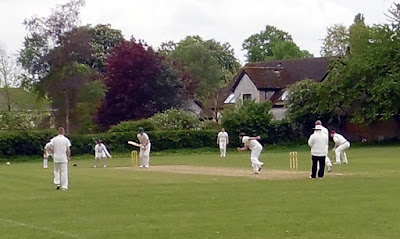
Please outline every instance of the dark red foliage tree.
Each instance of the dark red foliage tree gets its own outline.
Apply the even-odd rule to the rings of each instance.
[[[96,121],[99,124],[106,127],[128,120],[135,120],[149,117],[158,112],[161,112],[172,107],[178,107],[182,102],[186,94],[185,75],[181,69],[172,62],[154,52],[151,48],[147,48],[143,43],[133,40],[129,41],[125,41],[115,48],[112,55],[108,58],[107,65],[107,78],[106,83],[107,91],[105,99],[98,112]]]

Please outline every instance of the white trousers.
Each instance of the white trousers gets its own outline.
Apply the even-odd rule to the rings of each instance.
[[[49,154],[45,149],[43,156],[43,168],[48,168],[48,160],[49,156],[52,156],[52,154]]]
[[[54,165],[54,178],[53,183],[56,185],[61,185],[61,188],[64,189],[68,189],[69,184],[68,179],[68,162],[58,163],[55,162]]]
[[[139,154],[141,167],[149,167],[150,157],[151,143],[149,143],[145,149],[141,148],[140,147],[140,152]]]
[[[258,173],[260,167],[264,165],[264,163],[259,160],[261,152],[262,152],[263,148],[256,148],[251,150],[251,154],[250,158],[254,172],[257,173]]]
[[[332,166],[332,164],[331,160],[327,155],[325,158],[325,164],[330,167]]]
[[[348,163],[347,156],[345,152],[345,150],[349,148],[350,147],[350,143],[348,142],[346,142],[337,147],[335,150],[336,163],[340,164],[341,162],[341,158],[343,158],[343,163]]]
[[[221,154],[221,157],[225,157],[226,155],[226,144],[227,146],[226,142],[219,142],[219,146]]]
[[[95,157],[95,167],[99,166],[98,165],[99,160],[102,160],[103,162],[103,166],[106,167],[107,165],[107,157]]]

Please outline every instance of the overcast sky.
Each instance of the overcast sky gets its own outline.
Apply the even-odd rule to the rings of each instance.
[[[177,42],[189,35],[199,35],[205,40],[214,39],[222,43],[229,42],[234,49],[236,57],[243,63],[246,61],[242,49],[242,42],[251,35],[265,29],[265,25],[271,25],[292,35],[294,42],[303,50],[307,50],[318,57],[322,43],[321,39],[325,37],[327,27],[337,24],[351,25],[357,13],[363,13],[368,25],[385,23],[389,22],[384,14],[392,4],[399,0],[256,0],[140,0],[86,0],[86,4],[81,10],[81,25],[111,24],[112,28],[121,30],[127,40],[132,37],[144,40],[155,49],[163,42],[171,40]],[[22,43],[27,32],[23,24],[23,20],[34,16],[47,17],[57,4],[65,4],[68,0],[0,0],[0,41],[6,48],[9,54],[14,54],[22,47]]]

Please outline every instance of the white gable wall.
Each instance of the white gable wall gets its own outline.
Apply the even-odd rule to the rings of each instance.
[[[242,100],[244,94],[251,94],[251,99],[255,101],[256,102],[260,102],[260,93],[256,86],[255,85],[248,76],[249,75],[245,74],[243,76],[236,87],[234,91],[236,102],[238,102],[238,100]]]

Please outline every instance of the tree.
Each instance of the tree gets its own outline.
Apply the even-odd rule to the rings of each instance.
[[[112,29],[110,25],[104,25],[100,24],[91,29],[92,35],[93,33],[93,38],[90,44],[92,51],[92,61],[91,66],[98,69],[100,73],[104,74],[106,70],[106,63],[108,58],[112,52],[114,47],[118,46],[124,39],[122,34],[120,30]]]
[[[85,5],[85,0],[69,0],[71,1],[63,5],[57,5],[56,9],[52,11],[49,17],[45,18],[32,17],[32,18],[24,20],[24,24],[30,33],[25,37],[24,46],[19,55],[19,60],[24,68],[29,72],[25,75],[24,84],[27,87],[31,86],[37,83],[48,74],[49,68],[47,56],[53,48],[59,46],[61,42],[61,37],[66,33],[74,29],[78,26],[79,22],[80,7]]]
[[[11,87],[15,87],[19,86],[20,82],[18,78],[18,68],[16,63],[8,54],[5,47],[1,44],[0,45],[0,87],[4,88],[8,111],[11,111],[11,105],[10,94],[8,89]]]
[[[313,57],[313,55],[307,51],[305,50],[302,51],[294,42],[284,41],[276,43],[272,49],[273,57],[274,60],[292,59],[309,58]]]
[[[242,45],[243,49],[247,51],[246,57],[248,62],[257,62],[270,60],[289,59],[303,58],[312,56],[309,52],[305,51],[301,51],[297,45],[293,41],[292,36],[288,33],[284,31],[280,30],[273,26],[266,25],[265,30],[261,31],[260,33],[251,35],[249,38],[245,39]]]
[[[191,88],[195,88],[194,97],[205,105],[205,110],[209,112],[217,122],[218,120],[218,115],[217,113],[220,107],[217,100],[219,89],[224,86],[230,81],[240,68],[240,65],[238,61],[234,56],[233,48],[227,43],[222,44],[212,39],[205,41],[200,36],[189,36],[178,43],[171,42],[163,43],[159,51],[160,53],[183,65],[185,70],[190,76],[191,84]]]
[[[289,106],[289,114],[294,119],[298,116],[311,120],[313,116],[322,117],[332,125],[340,129],[349,120],[353,122],[368,124],[377,121],[384,121],[394,117],[400,125],[400,56],[399,52],[400,46],[400,41],[394,36],[398,33],[392,26],[387,24],[370,26],[365,25],[362,15],[358,15],[355,22],[349,29],[349,39],[350,51],[345,57],[334,59],[330,67],[330,71],[327,77],[319,86],[315,88],[313,95],[318,98],[309,97],[301,91],[307,88],[297,89],[293,88],[292,92],[294,96],[298,95]],[[300,104],[298,100],[305,100],[304,104]]]
[[[338,56],[341,57],[346,55],[349,45],[349,31],[346,26],[345,26],[341,24],[336,24],[332,26],[327,28],[327,35],[323,40],[323,44],[320,51],[321,55],[321,56],[328,57]]]
[[[97,114],[97,122],[103,126],[108,127],[127,120],[135,120],[149,117],[158,112],[162,112],[172,107],[179,106],[185,95],[185,80],[183,71],[172,62],[157,54],[150,48],[146,48],[144,42],[132,40],[130,41],[125,41],[115,48],[113,54],[108,58],[107,65],[107,78],[106,82],[107,92],[103,103]]]
[[[396,31],[399,31],[400,29],[400,3],[393,3],[393,6],[388,10],[388,14],[387,12],[386,15],[391,23],[392,29]]]

